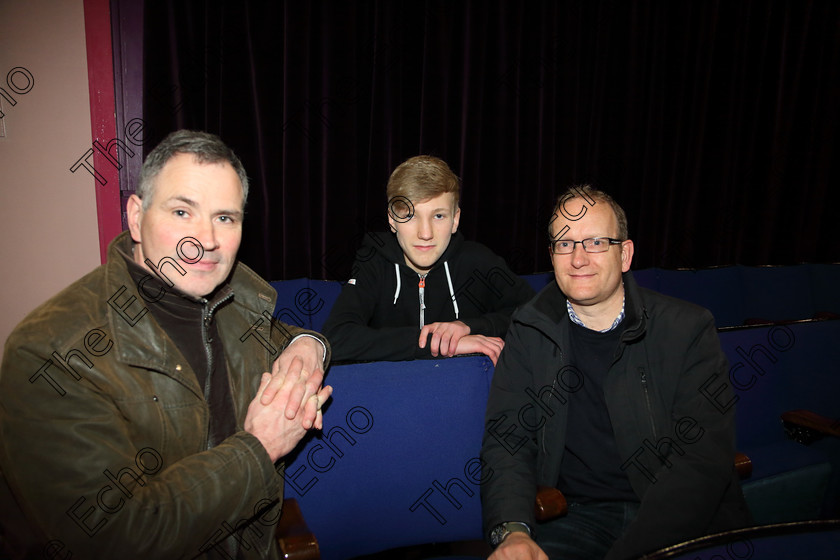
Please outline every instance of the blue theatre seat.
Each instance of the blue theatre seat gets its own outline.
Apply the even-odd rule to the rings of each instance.
[[[482,539],[479,488],[483,475],[478,460],[486,401],[493,368],[486,356],[473,356],[448,359],[337,365],[329,369],[327,380],[336,390],[325,414],[323,434],[309,437],[288,458],[286,470],[286,497],[297,498],[307,523],[318,539],[323,559],[341,559],[419,544]],[[803,408],[833,419],[840,418],[840,319],[722,329],[718,334],[731,366],[728,377],[736,396],[737,448],[752,459],[753,475],[741,483],[757,524],[794,521],[840,514],[840,443],[830,436],[807,446],[787,439],[779,417],[785,411]],[[838,265],[811,265],[793,270],[727,268],[698,271],[667,271],[652,269],[636,272],[639,284],[707,306],[714,313],[718,326],[742,323],[747,314],[772,319],[804,318],[816,311],[840,312]],[[300,279],[271,283],[279,293],[275,316],[289,323],[320,331],[342,287],[339,282]],[[774,300],[791,285],[811,292],[809,298]],[[550,273],[526,277],[536,288],[552,280]],[[745,295],[754,289],[762,294],[760,298]],[[763,292],[758,286],[767,279]]]
[[[714,316],[716,327],[742,325],[745,317],[742,304],[744,290],[741,271],[741,267],[723,267],[703,270],[675,270],[655,269],[659,280],[658,286],[654,289],[662,293],[694,303],[710,310]]]
[[[318,539],[324,559],[341,559],[410,545],[482,539],[479,483],[492,473],[482,472],[478,461],[485,405],[493,370],[491,360],[481,356],[405,362],[380,362],[333,366],[326,379],[336,390],[325,414],[323,434],[306,440],[289,458],[286,469],[286,497],[297,498],[308,524]],[[806,446],[786,438],[779,416],[790,409],[808,409],[833,419],[840,416],[837,403],[840,386],[837,365],[840,361],[840,320],[741,328],[720,332],[721,344],[730,362],[729,380],[714,380],[713,387],[724,381],[734,385],[738,448],[752,459],[753,474],[741,483],[757,525],[820,518],[828,504],[838,501],[836,481],[840,467],[827,449],[837,450],[836,438]]]
[[[729,381],[735,390],[738,449],[749,456],[753,465],[753,475],[741,484],[757,524],[788,522],[819,518],[825,514],[840,497],[834,489],[840,466],[831,456],[838,443],[835,437],[807,446],[787,438],[780,419],[782,413],[790,410],[805,409],[830,418],[840,418],[840,367],[840,321],[810,321],[783,325],[769,325],[728,330],[719,333],[722,347],[730,362]]]
[[[277,320],[290,324],[317,331],[321,330],[341,290],[342,284],[334,281],[313,280],[303,278],[299,279],[271,282],[272,287],[276,290],[278,296],[273,315]]]
[[[331,367],[326,381],[334,387],[334,396],[325,413],[322,437],[312,437],[286,462],[286,497],[297,498],[307,523],[319,541],[322,559],[341,559],[407,545],[482,539],[479,488],[483,475],[478,462],[486,401],[493,368],[487,357],[460,357],[451,359],[357,364]]]

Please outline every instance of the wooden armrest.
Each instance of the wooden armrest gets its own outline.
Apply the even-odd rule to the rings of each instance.
[[[546,522],[566,514],[568,509],[567,502],[564,496],[560,490],[550,487],[538,486],[535,502],[535,517],[538,522]],[[736,469],[741,479],[748,478],[752,472],[752,463],[750,458],[746,455],[740,452],[736,452],[734,463]]]
[[[287,498],[283,503],[281,516],[276,529],[275,535],[283,557],[292,560],[320,560],[320,552],[317,540],[306,524],[296,498]]]
[[[567,513],[567,502],[561,491],[555,488],[541,486],[538,487],[535,502],[535,514],[537,522],[542,522],[554,519],[562,516]]]
[[[789,437],[800,443],[807,445],[827,435],[829,436],[840,437],[840,421],[834,420],[828,418],[807,410],[798,409],[782,413],[781,418],[784,428]]]
[[[740,452],[736,452],[735,459],[735,468],[739,475],[740,479],[745,479],[752,475],[753,466],[751,460],[746,454]]]

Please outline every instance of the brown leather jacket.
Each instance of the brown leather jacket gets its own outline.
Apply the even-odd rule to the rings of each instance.
[[[216,311],[216,321],[225,349],[238,432],[208,450],[209,409],[191,367],[148,312],[149,294],[139,292],[128,273],[124,255],[130,254],[131,240],[125,232],[110,244],[108,261],[33,311],[8,338],[0,375],[0,515],[4,553],[13,558],[72,558],[108,558],[145,558],[166,559],[203,557],[217,542],[238,543],[241,558],[279,558],[273,535],[283,493],[282,462],[275,466],[258,440],[241,427],[261,376],[294,336],[306,331],[269,320],[277,297],[271,286],[240,262],[236,264],[230,280],[235,297]],[[238,534],[227,538],[233,526],[239,528]]]

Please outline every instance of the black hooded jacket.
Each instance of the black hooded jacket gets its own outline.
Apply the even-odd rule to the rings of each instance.
[[[350,280],[344,286],[322,331],[331,343],[333,360],[404,360],[432,357],[428,346],[419,348],[418,341],[421,325],[437,322],[461,321],[470,327],[470,333],[502,337],[506,334],[512,311],[535,295],[532,288],[522,279],[511,271],[503,259],[481,244],[466,240],[456,231],[442,256],[427,274],[423,291],[424,309],[420,303],[420,275],[406,264],[403,251],[392,233],[369,233],[357,253]]]

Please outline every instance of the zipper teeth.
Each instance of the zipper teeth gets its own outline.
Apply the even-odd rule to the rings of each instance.
[[[202,336],[204,344],[204,347],[207,358],[207,376],[205,382],[205,386],[204,390],[206,399],[208,396],[210,384],[210,375],[213,369],[213,357],[212,350],[209,338],[209,329],[212,311],[205,310],[202,322]]]
[[[648,414],[654,439],[658,439],[657,437],[650,399],[647,383],[645,369],[639,365],[638,369],[641,378],[641,382],[644,393]]]
[[[547,453],[546,438],[546,434],[548,430],[549,419],[547,418],[542,430],[542,448],[544,453]],[[563,364],[563,350],[555,347],[555,357],[558,363]],[[549,398],[553,397],[557,382],[557,376],[553,375],[552,386]]]
[[[543,453],[547,453],[546,438],[546,433],[548,430],[548,424],[549,420],[547,418],[542,430],[542,443]],[[555,387],[557,382],[556,378],[552,381],[552,385],[551,392],[549,398],[553,398]]]
[[[205,380],[205,385],[203,389],[205,401],[209,407],[209,393],[211,384],[211,380],[213,368],[213,362],[212,351],[209,340],[209,324],[212,311],[205,309],[203,318],[202,319],[202,336],[204,344],[204,347],[207,358],[207,370]],[[208,434],[207,443],[207,449],[211,449],[211,434]]]
[[[213,313],[223,303],[228,300],[230,296],[220,300],[210,307],[204,309],[202,320],[202,336],[207,359],[207,373],[205,381],[204,394],[205,400],[209,407],[209,394],[212,380],[213,362],[213,356],[211,344],[209,340],[209,328]],[[211,439],[208,435],[207,442],[207,449],[211,449]]]
[[[425,322],[425,295],[425,281],[426,275],[419,275],[418,273],[419,278],[418,287],[419,292],[420,318],[420,328],[423,329]]]
[[[204,391],[206,400],[209,396],[210,380],[213,369],[213,356],[211,344],[209,338],[209,329],[212,316],[215,311],[227,298],[224,298],[216,303],[211,307],[204,309],[204,315],[202,321],[202,334],[207,360],[208,369],[207,374]]]

